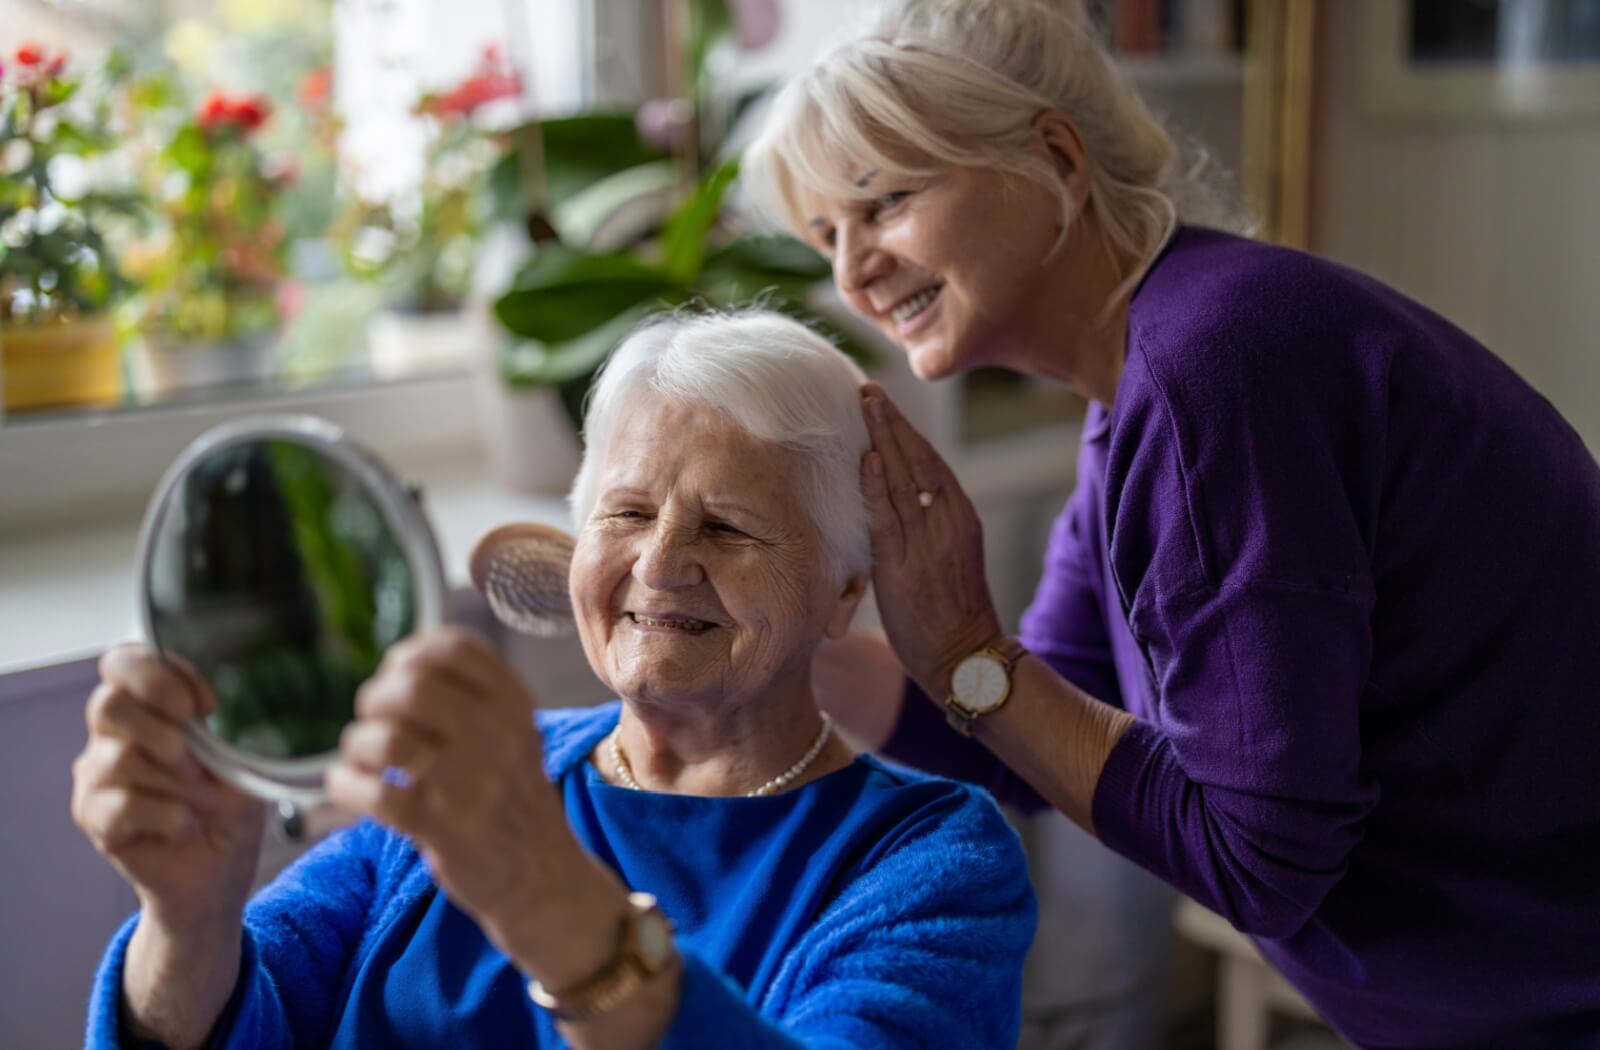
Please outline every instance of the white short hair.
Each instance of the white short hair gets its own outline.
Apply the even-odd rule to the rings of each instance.
[[[807,474],[804,499],[822,541],[830,577],[836,583],[870,570],[871,558],[867,513],[860,483],[860,463],[870,445],[859,398],[865,376],[850,359],[825,338],[799,322],[769,310],[753,309],[739,312],[672,313],[646,320],[615,350],[591,390],[585,412],[583,461],[569,497],[574,519],[581,529],[589,520],[599,496],[599,483],[616,429],[622,422],[628,402],[641,393],[651,392],[722,414],[755,438],[798,454]]]
[[[1226,203],[1204,156],[1195,168],[1180,167],[1176,141],[1146,107],[1106,52],[1077,0],[883,0],[837,45],[781,91],[760,137],[744,155],[741,171],[755,203],[798,237],[806,230],[798,195],[806,189],[834,199],[862,199],[882,191],[858,184],[864,171],[918,181],[953,167],[988,168],[1020,176],[1054,189],[1061,199],[1063,239],[1077,209],[1049,160],[1026,149],[1037,115],[1051,109],[1067,115],[1083,138],[1091,186],[1089,202],[1110,245],[1132,258],[1148,261],[1180,219],[1230,227],[1241,225]],[[1133,277],[1113,300],[1131,289]]]

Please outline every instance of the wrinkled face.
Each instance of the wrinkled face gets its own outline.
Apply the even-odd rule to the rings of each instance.
[[[792,452],[755,439],[723,415],[705,406],[672,402],[653,394],[638,394],[626,406],[599,478],[597,505],[579,532],[571,573],[571,596],[585,650],[595,671],[620,697],[648,703],[736,703],[788,688],[810,690],[810,658],[824,634],[849,617],[858,595],[829,582],[821,541],[801,497],[802,463]]]
[[[1005,364],[1008,349],[1021,341],[1047,339],[1052,298],[1061,294],[1058,257],[1049,257],[1063,223],[1059,196],[1036,183],[990,170],[955,168],[926,183],[869,173],[860,181],[876,195],[866,200],[831,200],[813,192],[802,193],[800,202],[812,244],[833,262],[835,282],[848,305],[907,351],[913,370],[923,379],[936,379],[981,365]]]

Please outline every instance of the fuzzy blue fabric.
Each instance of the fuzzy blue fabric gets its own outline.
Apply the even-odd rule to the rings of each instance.
[[[971,788],[864,758],[798,789],[765,798],[705,798],[634,791],[605,784],[585,758],[619,719],[619,703],[602,707],[540,714],[548,773],[563,793],[566,812],[579,841],[635,889],[653,892],[676,924],[685,967],[680,1004],[662,1047],[963,1048],[1014,1047],[1019,1033],[1022,962],[1035,928],[1035,904],[1019,842],[989,797]],[[214,1047],[564,1046],[550,1017],[526,997],[526,979],[433,884],[424,862],[406,839],[370,821],[329,837],[261,892],[247,908],[240,981],[217,1027]],[[137,915],[118,932],[99,970],[91,999],[87,1045],[120,1047],[119,1006],[123,960]]]

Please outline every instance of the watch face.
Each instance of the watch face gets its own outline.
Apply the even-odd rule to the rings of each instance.
[[[1006,696],[1009,690],[1009,676],[1004,665],[992,657],[982,654],[975,654],[964,659],[955,669],[952,676],[952,692],[957,702],[971,712],[978,713],[990,710],[999,704]]]
[[[657,910],[643,913],[639,916],[636,926],[636,943],[640,956],[652,972],[658,970],[669,961],[673,950],[673,937],[671,925],[663,913]]]

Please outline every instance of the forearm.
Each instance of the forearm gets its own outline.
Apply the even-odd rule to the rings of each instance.
[[[581,852],[572,858],[577,868],[554,881],[566,889],[559,895],[537,895],[500,921],[485,918],[484,932],[524,971],[559,999],[564,991],[580,987],[616,962],[621,935],[629,908],[627,890],[609,869]],[[633,1050],[656,1046],[671,1024],[678,1008],[682,973],[682,964],[674,964],[662,972],[645,979],[617,1005],[593,1018],[558,1023],[563,1036],[577,1050]]]
[[[241,918],[209,921],[180,931],[148,914],[142,916],[129,943],[123,972],[121,1017],[125,1037],[134,1044],[155,1040],[175,1050],[206,1045],[228,1002],[238,978],[243,934]]]
[[[1045,800],[1090,833],[1095,833],[1092,816],[1094,795],[1109,754],[1135,719],[1123,710],[1098,701],[1060,676],[1045,661],[1029,654],[1014,667],[1011,698],[998,710],[977,720],[974,737]]]
[[[988,791],[1002,805],[1023,814],[1034,814],[1052,806],[978,740],[960,737],[949,728],[943,706],[935,702],[913,681],[905,678],[901,683],[904,699],[894,731],[879,750],[882,755],[915,768],[978,786]]]
[[[678,1009],[682,990],[683,967],[680,961],[663,973],[647,980],[626,1000],[611,1011],[594,1018],[579,1022],[562,1023],[559,1028],[574,1050],[644,1050],[658,1045],[670,1027]]]

